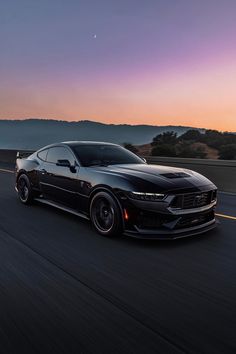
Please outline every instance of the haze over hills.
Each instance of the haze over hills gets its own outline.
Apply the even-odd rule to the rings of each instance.
[[[166,131],[173,131],[180,135],[190,128],[204,132],[204,129],[180,126],[162,126],[140,125],[130,125],[122,124],[118,125],[101,123],[87,120],[75,122],[41,119],[28,119],[24,120],[0,120],[0,149],[37,149],[45,145],[56,142],[71,140],[88,140],[105,141],[119,143],[129,142],[136,145],[145,144],[151,142],[156,135]]]

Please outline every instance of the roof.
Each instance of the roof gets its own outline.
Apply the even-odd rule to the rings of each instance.
[[[45,149],[51,148],[57,146],[62,146],[66,145],[70,147],[71,147],[79,145],[108,145],[117,146],[117,144],[115,144],[107,142],[87,141],[67,141],[63,142],[60,142],[51,144],[43,147],[36,151],[38,152]]]
[[[114,144],[109,142],[93,141],[65,141],[67,142],[62,142],[62,144],[65,144],[70,146],[81,145],[116,145],[118,144]]]

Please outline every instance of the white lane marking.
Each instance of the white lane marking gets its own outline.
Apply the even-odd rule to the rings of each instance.
[[[14,174],[14,171],[12,170],[4,169],[0,169],[0,173],[1,172],[11,173]]]

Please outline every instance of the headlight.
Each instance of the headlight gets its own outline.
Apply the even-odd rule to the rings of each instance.
[[[129,192],[129,197],[133,199],[139,200],[150,201],[160,201],[164,199],[165,195],[166,194],[154,193],[149,193],[139,192],[135,192],[131,191],[133,192]]]

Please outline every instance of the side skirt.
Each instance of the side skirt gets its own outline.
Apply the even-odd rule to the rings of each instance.
[[[75,215],[85,219],[88,220],[89,220],[89,217],[82,213],[78,212],[73,209],[66,207],[60,204],[46,199],[40,198],[35,198],[34,200],[43,204],[44,204],[55,207],[56,208]]]

